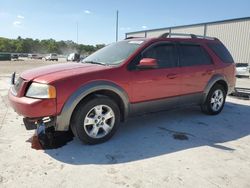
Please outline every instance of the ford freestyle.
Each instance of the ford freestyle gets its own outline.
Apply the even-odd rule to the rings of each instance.
[[[25,125],[27,130],[43,127],[45,132],[54,131],[65,131],[72,130],[73,134],[86,144],[97,144],[108,140],[117,130],[121,121],[125,121],[129,116],[137,114],[163,110],[175,107],[182,107],[188,105],[199,105],[204,113],[211,115],[216,115],[222,111],[227,94],[233,90],[235,83],[235,65],[232,57],[227,49],[217,38],[199,36],[191,34],[189,35],[173,34],[166,33],[157,38],[129,38],[107,46],[87,57],[80,63],[67,63],[47,66],[23,72],[15,83],[13,74],[13,85],[10,89],[8,96],[11,105],[17,113],[23,115]]]

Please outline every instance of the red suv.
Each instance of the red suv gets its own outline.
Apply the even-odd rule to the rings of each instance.
[[[24,122],[27,129],[41,129],[45,132],[54,131],[66,131],[71,129],[75,136],[85,143],[96,144],[108,140],[116,131],[121,121],[125,121],[131,115],[163,110],[179,106],[194,105],[200,105],[203,112],[212,115],[220,113],[224,106],[226,95],[233,90],[235,83],[235,65],[232,56],[222,43],[216,38],[193,35],[183,35],[173,38],[174,34],[165,34],[158,38],[129,38],[107,46],[87,57],[80,63],[73,63],[52,65],[27,71],[21,74],[16,83],[14,83],[9,92],[9,102],[16,112],[24,116]]]

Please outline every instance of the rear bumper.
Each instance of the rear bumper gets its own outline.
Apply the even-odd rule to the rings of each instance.
[[[25,117],[31,118],[35,118],[52,116],[56,116],[56,99],[39,99],[24,97],[18,97],[14,96],[10,90],[9,91],[8,96],[9,102],[13,109],[19,114]]]

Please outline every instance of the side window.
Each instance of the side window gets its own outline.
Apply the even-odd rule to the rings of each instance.
[[[175,46],[172,44],[161,44],[154,46],[143,53],[142,54],[141,58],[152,58],[156,59],[158,64],[159,68],[169,68],[178,66],[176,64],[177,57],[176,59]]]
[[[205,65],[212,64],[212,63],[211,59],[207,53],[202,47],[198,45],[186,44],[180,44],[180,65],[183,66],[192,66]]]

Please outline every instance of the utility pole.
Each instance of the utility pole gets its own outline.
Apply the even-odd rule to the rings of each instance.
[[[78,45],[78,21],[76,24],[76,31],[77,29],[76,33],[77,37],[76,35],[77,41],[76,41]]]
[[[119,20],[118,21],[119,17],[118,18],[119,14],[118,9],[116,12],[116,43],[118,40],[118,22]]]

